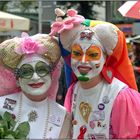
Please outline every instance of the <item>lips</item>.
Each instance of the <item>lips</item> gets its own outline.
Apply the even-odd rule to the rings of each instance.
[[[44,82],[42,82],[38,83],[28,84],[30,87],[35,88],[39,88],[44,85]]]
[[[88,66],[78,66],[78,71],[82,74],[87,74],[92,68]]]

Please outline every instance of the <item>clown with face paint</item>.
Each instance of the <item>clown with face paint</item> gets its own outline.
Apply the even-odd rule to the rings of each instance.
[[[20,123],[28,120],[30,127],[30,131],[27,138],[32,139],[45,139],[50,138],[54,139],[63,138],[69,138],[70,134],[71,122],[71,115],[66,111],[64,107],[55,102],[55,99],[58,87],[58,81],[60,74],[61,66],[59,62],[60,56],[60,50],[58,46],[57,39],[52,39],[49,35],[45,34],[38,34],[33,36],[29,36],[25,33],[23,33],[21,38],[17,37],[5,41],[0,44],[0,58],[1,64],[0,69],[3,69],[3,74],[7,73],[7,75],[0,80],[8,78],[12,85],[7,91],[4,96],[0,96],[0,112],[1,116],[5,111],[11,112],[16,117],[16,121]],[[11,90],[17,92],[11,94],[7,92]],[[6,86],[7,81],[5,79],[5,84]],[[15,85],[12,83],[16,82]]]
[[[72,122],[73,126],[72,137],[74,139],[89,139],[130,138],[139,138],[140,119],[138,117],[140,114],[139,105],[140,107],[140,94],[138,93],[133,70],[131,63],[128,57],[127,49],[124,34],[113,24],[101,21],[91,20],[87,20],[83,17],[77,14],[77,12],[73,9],[68,9],[66,15],[62,10],[57,8],[55,12],[57,16],[56,18],[56,22],[53,23],[51,27],[51,31],[50,35],[59,34],[59,46],[66,64],[65,66],[66,70],[66,74],[68,89],[69,87],[65,100],[65,106],[69,112],[71,112],[73,116],[73,120]]]

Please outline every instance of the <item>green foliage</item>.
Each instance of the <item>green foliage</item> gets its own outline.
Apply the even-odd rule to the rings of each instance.
[[[17,124],[16,120],[15,122],[15,117],[10,113],[6,111],[3,115],[2,117],[0,114],[0,139],[26,139],[27,135],[29,134],[30,128],[29,124],[26,120],[26,122],[23,122],[19,124]]]
[[[0,11],[6,11],[7,9],[7,3],[10,1],[0,1]]]

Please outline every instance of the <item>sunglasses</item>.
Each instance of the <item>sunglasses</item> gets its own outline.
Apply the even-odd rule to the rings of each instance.
[[[36,72],[38,76],[43,77],[45,77],[48,73],[49,75],[51,71],[51,67],[44,62],[43,61],[39,61],[35,66],[35,70],[32,65],[28,64],[24,64],[19,68],[16,69],[15,72],[16,77],[21,78],[27,79],[31,79],[33,76],[34,72]]]

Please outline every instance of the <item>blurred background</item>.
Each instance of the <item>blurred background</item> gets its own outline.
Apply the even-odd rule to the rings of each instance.
[[[118,8],[126,2],[127,1],[98,1],[100,0],[94,1],[71,1],[39,0],[0,0],[0,42],[4,41],[5,39],[10,38],[16,36],[20,36],[22,31],[26,31],[29,35],[33,35],[37,33],[49,33],[50,31],[50,26],[53,22],[55,19],[54,8],[58,7],[64,10],[71,8],[78,10],[79,14],[83,15],[85,18],[90,19],[94,19],[106,21],[114,23],[117,26],[123,31],[126,37],[126,38],[128,49],[129,56],[133,65],[135,70],[137,83],[139,87],[139,92],[140,90],[140,80],[139,76],[140,70],[139,65],[140,67],[140,19],[131,18],[125,17],[120,14],[118,10]],[[64,71],[63,66],[62,68],[62,73],[60,79],[60,84],[57,99],[58,102],[63,105],[64,100],[67,89],[66,90]]]

